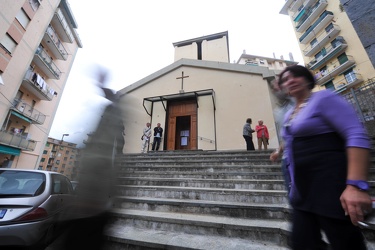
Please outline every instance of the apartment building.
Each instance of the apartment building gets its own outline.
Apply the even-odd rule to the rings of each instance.
[[[77,32],[77,23],[67,0],[1,0],[0,5],[0,121],[1,126],[0,137],[0,160],[5,158],[3,167],[37,169],[43,152],[54,117],[78,49],[83,47]]]
[[[80,157],[80,150],[75,143],[71,143],[66,141],[54,139],[55,138],[48,137],[47,143],[45,145],[38,169],[41,170],[45,170],[57,172],[63,174],[72,180],[76,180],[78,172]]]
[[[246,51],[243,51],[242,55],[240,57],[237,62],[237,64],[242,64],[254,66],[266,67],[270,69],[271,70],[275,71],[276,74],[281,72],[285,67],[298,64],[299,63],[294,61],[292,53],[289,53],[289,59],[291,60],[285,60],[283,56],[280,57],[280,59],[276,58],[275,56],[272,58],[254,55],[246,54]]]
[[[337,92],[345,93],[349,92],[352,88],[357,88],[373,81],[375,77],[375,71],[370,59],[344,9],[339,0],[287,0],[279,13],[290,16],[303,56],[305,64],[315,75],[317,82],[316,90],[327,89],[332,89]]]

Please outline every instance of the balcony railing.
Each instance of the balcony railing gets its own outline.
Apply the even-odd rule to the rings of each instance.
[[[341,92],[353,87],[363,82],[363,79],[361,75],[357,73],[352,72],[352,73],[346,75],[337,81],[338,82],[334,84],[336,89],[336,92]]]
[[[62,60],[66,60],[68,55],[67,51],[66,50],[63,45],[54,29],[50,26],[49,26],[46,31],[43,40],[44,38],[45,43],[56,58]]]
[[[338,75],[344,72],[354,65],[355,65],[355,62],[353,57],[347,55],[345,60],[340,60],[331,61],[330,64],[330,69],[322,71],[321,71],[314,76],[318,85],[324,85],[325,83],[333,78]]]
[[[26,117],[31,119],[33,122],[34,123],[43,124],[46,118],[46,115],[45,115],[27,103],[22,100],[18,99],[14,99],[14,106],[12,109]]]
[[[26,73],[22,83],[23,86],[33,94],[37,97],[42,100],[46,100],[51,101],[55,93],[54,89],[49,86],[40,75],[32,71],[33,70],[28,70]]]
[[[324,28],[333,18],[333,13],[329,11],[324,11],[322,15],[313,23],[299,39],[300,43],[305,44],[312,39],[315,35],[316,34],[318,34],[320,30]]]
[[[297,22],[296,24],[296,28],[297,32],[301,32],[303,31],[323,12],[328,4],[326,0],[320,0],[320,1],[310,8],[306,9],[305,12]]]
[[[27,136],[20,134],[14,133],[9,131],[1,130],[0,133],[0,143],[6,145],[18,148],[23,150],[32,151],[35,149],[36,145],[36,141],[28,139]]]
[[[45,72],[48,77],[55,79],[59,79],[61,74],[61,72],[57,66],[55,64],[52,59],[44,49],[40,46],[39,46],[35,54],[37,56],[34,56],[34,62]]]
[[[337,36],[340,31],[340,30],[339,26],[335,25],[334,25],[328,30],[327,30],[315,37],[316,38],[316,42],[313,44],[308,45],[303,51],[305,56],[309,57],[315,54],[323,47],[329,42],[333,40]]]
[[[343,51],[347,46],[345,41],[342,37],[338,37],[334,40],[336,41],[332,43],[332,46],[330,46],[325,49],[325,53],[323,54],[319,57],[311,61],[307,66],[309,69],[314,70],[321,66],[330,59],[334,56]]]
[[[66,19],[61,10],[58,8],[51,22],[56,31],[59,35],[61,39],[65,42],[67,42],[71,43],[74,41],[74,37]]]

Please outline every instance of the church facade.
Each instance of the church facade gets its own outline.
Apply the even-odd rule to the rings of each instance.
[[[275,71],[268,68],[259,66],[229,63],[228,32],[224,32],[175,43],[175,62],[129,86],[119,91],[121,108],[123,107],[123,118],[125,129],[125,140],[124,153],[138,153],[142,150],[140,137],[147,122],[151,122],[151,130],[160,122],[164,130],[160,150],[246,150],[246,144],[242,134],[243,126],[247,118],[253,118],[253,129],[259,119],[263,120],[270,133],[269,148],[276,148],[279,144],[273,112],[275,104],[269,85],[275,77]],[[257,145],[256,132],[253,136],[254,145]]]

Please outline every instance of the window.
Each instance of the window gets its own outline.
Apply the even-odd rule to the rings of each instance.
[[[316,60],[319,61],[322,59],[323,59],[323,58],[326,54],[326,50],[324,47],[320,52],[315,55]]]
[[[331,22],[325,29],[325,30],[328,34],[333,28],[333,24]]]
[[[17,43],[10,37],[8,33],[7,33],[0,42],[1,47],[2,47],[10,54],[12,54],[14,51],[17,45]]]
[[[348,58],[346,54],[344,53],[340,55],[337,57],[337,58],[340,64],[340,65],[348,61]]]
[[[326,89],[330,89],[335,90],[335,87],[332,81],[330,81],[326,83],[325,86]]]
[[[36,11],[37,11],[38,7],[39,9],[40,4],[40,0],[29,0],[29,3],[33,10]]]
[[[47,159],[43,158],[42,157],[41,162],[45,162],[45,160]]]
[[[356,76],[355,72],[352,69],[344,73],[345,78],[348,83],[349,84],[353,82],[357,79]]]
[[[23,28],[26,29],[27,25],[29,24],[30,20],[26,14],[23,9],[19,9],[21,10],[17,13],[16,18]]]
[[[56,164],[59,165],[60,164],[60,160],[56,160]]]
[[[48,152],[49,151],[45,150],[44,149],[43,154],[47,154]]]
[[[68,194],[72,193],[71,185],[69,181],[70,180],[65,177],[60,175],[53,175],[53,179],[52,177],[53,183],[53,193],[56,194]]]
[[[314,38],[310,43],[312,49],[316,44],[317,46],[317,42],[318,43],[316,38]]]

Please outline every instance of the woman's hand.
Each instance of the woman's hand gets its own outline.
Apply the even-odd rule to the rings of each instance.
[[[271,161],[274,162],[278,160],[280,155],[280,152],[277,150],[275,150],[275,151],[271,153],[270,158]]]
[[[346,188],[340,198],[341,203],[346,215],[349,215],[351,220],[354,225],[359,226],[358,222],[364,221],[364,216],[372,211],[372,203],[370,195],[366,191],[362,191],[355,187],[348,184]]]

